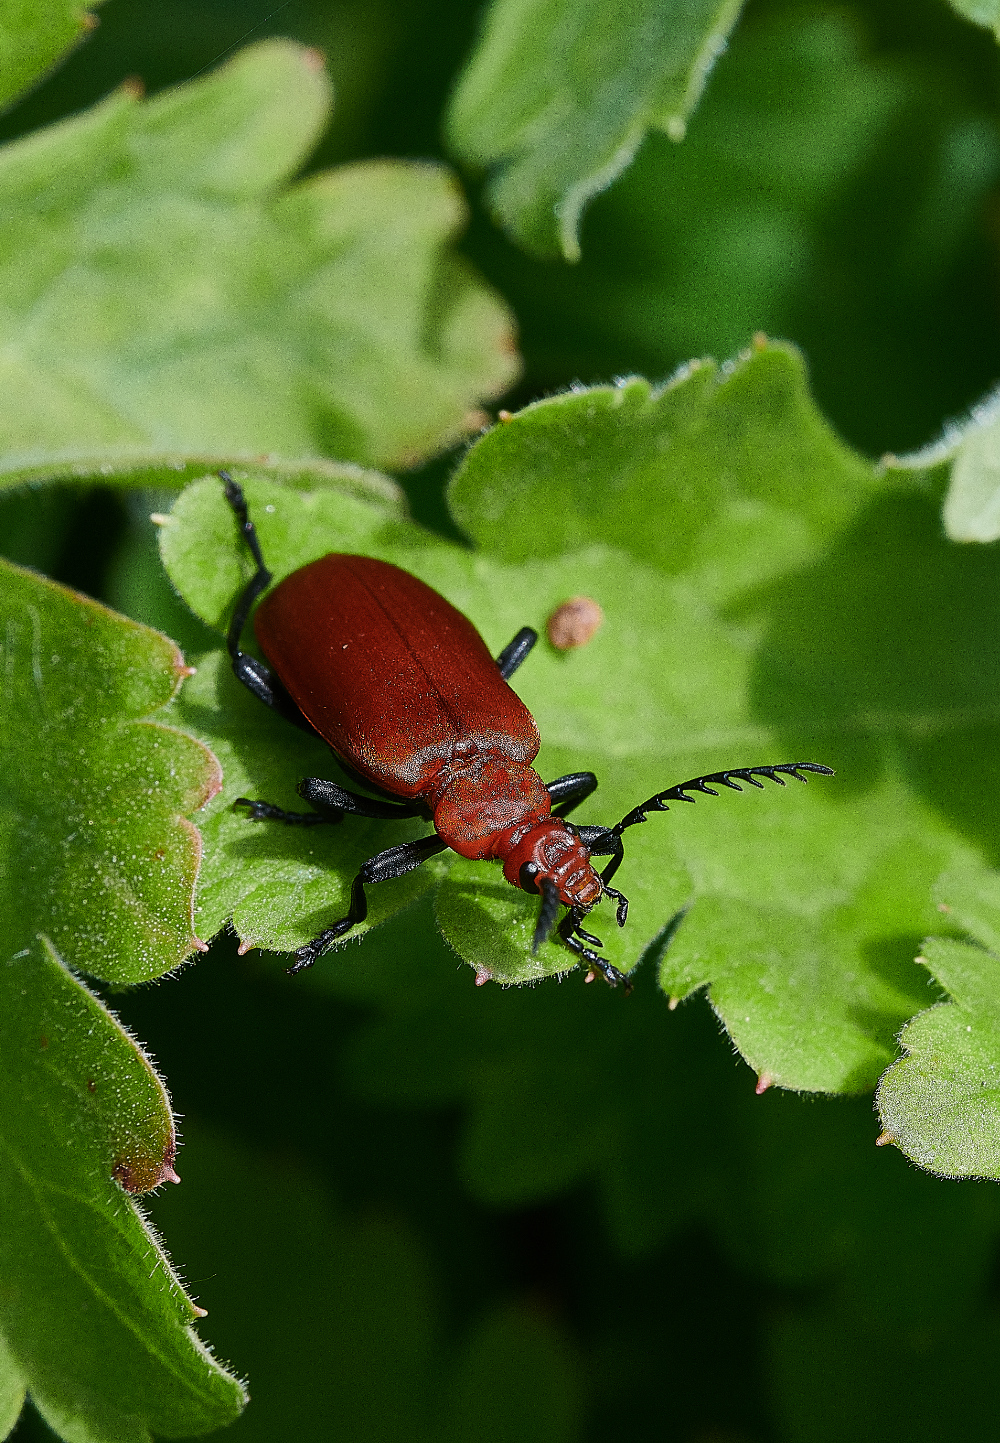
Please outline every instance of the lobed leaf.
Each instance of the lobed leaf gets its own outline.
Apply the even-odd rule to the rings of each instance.
[[[269,41],[245,50],[218,71],[142,103],[128,86],[89,111],[0,149],[0,215],[6,218],[0,254],[0,306],[10,340],[0,372],[6,404],[0,435],[8,478],[60,472],[96,456],[115,469],[147,454],[285,456],[331,453],[344,460],[407,464],[482,424],[477,402],[511,382],[517,369],[506,309],[454,258],[449,245],[465,219],[460,195],[447,172],[433,166],[388,161],[349,166],[288,185],[322,132],[329,109],[329,85],[317,53],[288,42]]]
[[[561,254],[570,261],[580,258],[579,225],[584,206],[628,166],[648,130],[658,128],[680,141],[712,66],[739,14],[741,0],[702,0],[686,5],[637,0],[616,9],[596,0],[493,0],[478,46],[453,97],[448,129],[454,149],[468,163],[493,171],[488,194],[496,218],[521,245],[540,254]]]
[[[66,964],[119,983],[158,976],[176,966],[198,945],[192,929],[193,888],[200,854],[199,835],[182,814],[195,809],[218,787],[218,764],[201,745],[156,721],[186,671],[173,642],[49,581],[4,563],[0,580],[4,686],[0,700],[6,759],[0,813],[0,915],[8,950],[0,981],[0,1327],[4,1340],[3,1409],[12,1416],[24,1384],[51,1426],[66,1438],[139,1440],[204,1431],[230,1420],[243,1405],[242,1388],[209,1355],[189,1327],[198,1314],[128,1197],[173,1178],[175,1140],[168,1098],[147,1057]]]
[[[877,1102],[884,1130],[883,1140],[894,1144],[919,1165],[941,1176],[1000,1178],[1000,957],[1000,877],[989,869],[970,867],[943,877],[938,888],[941,909],[975,941],[933,936],[925,942],[920,959],[949,998],[912,1019],[899,1035],[905,1055],[888,1069],[878,1085]]]
[[[911,959],[935,919],[929,888],[940,871],[973,858],[986,830],[991,776],[956,792],[947,759],[982,750],[998,719],[983,659],[995,649],[980,600],[996,585],[993,557],[954,550],[939,538],[930,501],[904,476],[885,479],[831,436],[809,401],[799,360],[785,347],[761,347],[723,372],[694,367],[662,391],[639,381],[552,397],[499,426],[467,454],[450,492],[459,522],[481,545],[476,555],[406,527],[375,507],[254,486],[249,493],[265,552],[278,576],[327,549],[357,549],[398,562],[440,590],[477,622],[494,653],[526,622],[543,631],[545,619],[568,595],[592,595],[607,619],[589,646],[567,655],[539,645],[515,679],[543,734],[542,776],[595,769],[602,787],[579,811],[579,821],[611,823],[657,789],[722,767],[806,759],[832,764],[841,777],[678,805],[628,833],[620,881],[633,906],[623,932],[601,907],[590,920],[613,964],[630,971],[677,913],[686,915],[658,963],[662,987],[677,1000],[702,987],[763,1084],[831,1091],[865,1089],[894,1057],[897,1029],[924,1001],[924,982]],[[245,862],[238,882],[220,879],[211,924],[253,891],[275,909],[268,936],[294,946],[341,913],[351,872],[321,880],[324,856],[337,868],[347,826],[295,835],[228,817],[218,822]],[[481,980],[524,981],[563,971],[575,960],[554,942],[530,957],[533,908],[486,865],[454,861],[438,895],[438,923]],[[168,537],[189,537],[190,560],[168,562],[174,581],[213,625],[222,626],[247,568],[218,486],[206,480],[179,500]],[[323,763],[317,749],[290,737],[298,761],[281,786],[270,740],[247,768],[263,782],[252,794],[294,806],[293,781]],[[383,918],[415,895],[405,878],[372,890]],[[390,827],[371,825],[350,861],[402,837]],[[223,748],[227,720],[205,707],[200,735]],[[911,583],[915,558],[926,584],[915,599]]]

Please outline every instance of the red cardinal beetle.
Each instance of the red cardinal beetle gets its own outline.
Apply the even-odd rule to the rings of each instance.
[[[557,928],[561,941],[613,985],[629,980],[597,952],[601,940],[582,929],[582,920],[604,896],[615,901],[618,926],[625,926],[629,903],[610,883],[624,857],[622,832],[673,801],[694,801],[688,792],[716,795],[712,783],[741,791],[740,781],[761,787],[760,776],[784,785],[784,775],[805,781],[802,772],[833,774],[827,766],[808,762],[732,769],[689,780],[649,798],[612,827],[572,825],[566,816],[598,787],[593,772],[574,773],[545,784],[531,766],[541,744],[534,718],[506,682],[534,646],[538,633],[525,626],[495,660],[471,621],[429,586],[393,564],[360,555],[330,553],[291,573],[267,595],[255,613],[254,630],[269,667],[239,649],[253,602],[272,583],[241,488],[225,471],[218,473],[257,568],[236,604],[226,640],[235,675],[259,700],[327,743],[348,775],[387,800],[359,795],[323,778],[307,777],[297,784],[298,793],[315,810],[291,813],[266,802],[238,798],[251,817],[300,826],[337,822],[347,813],[378,819],[426,817],[436,834],[390,848],[365,862],[353,882],[349,912],[296,952],[290,973],[304,970],[367,915],[366,886],[402,875],[448,847],[467,859],[499,861],[509,884],[542,897],[532,950],[548,938],[561,906],[569,909]],[[592,863],[595,856],[612,858],[601,872]]]

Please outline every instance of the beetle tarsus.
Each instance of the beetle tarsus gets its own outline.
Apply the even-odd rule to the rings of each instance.
[[[516,671],[526,658],[538,640],[538,633],[532,627],[523,627],[500,653],[496,660],[501,675],[505,681]]]

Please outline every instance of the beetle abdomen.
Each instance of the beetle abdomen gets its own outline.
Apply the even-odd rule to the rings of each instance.
[[[530,763],[538,752],[539,736],[532,715],[500,675],[497,665],[473,624],[432,588],[394,565],[367,557],[332,552],[291,574],[268,594],[255,615],[255,631],[264,653],[301,711],[330,746],[362,775],[398,797],[418,797],[430,791],[458,748],[467,761],[469,744],[515,762]]]

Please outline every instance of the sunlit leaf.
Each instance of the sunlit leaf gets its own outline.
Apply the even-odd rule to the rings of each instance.
[[[300,456],[325,453],[347,461],[411,462],[482,425],[477,403],[510,383],[518,369],[506,310],[456,259],[449,246],[463,223],[463,202],[452,179],[439,167],[391,160],[345,167],[288,186],[324,128],[331,98],[318,53],[275,40],[246,50],[215,72],[143,103],[128,86],[84,113],[0,149],[0,303],[7,338],[0,379],[6,401],[0,435],[8,477],[58,473],[104,451],[114,479],[119,457],[174,453]]]

